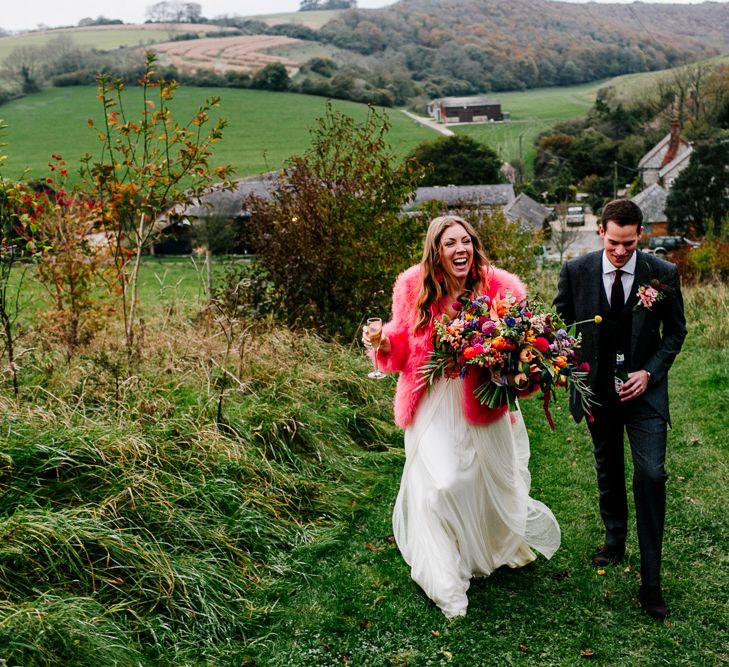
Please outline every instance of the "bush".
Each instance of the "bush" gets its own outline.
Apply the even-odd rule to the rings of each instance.
[[[384,139],[390,123],[383,113],[371,108],[366,119],[359,125],[352,118],[333,110],[328,103],[326,113],[312,132],[314,145],[303,155],[291,158],[286,165],[285,175],[270,200],[250,197],[245,206],[251,213],[250,235],[254,249],[281,294],[286,323],[316,329],[329,336],[355,337],[359,322],[368,314],[386,315],[389,308],[390,288],[398,272],[405,268],[418,254],[423,229],[419,221],[401,215],[401,208],[415,189],[422,172],[413,161],[397,167]]]
[[[213,290],[213,297],[219,309],[223,311],[228,317],[241,320],[262,319],[275,313],[280,299],[267,271],[261,265],[258,261],[253,260],[233,264],[227,267],[224,274],[217,282]]]
[[[251,83],[251,87],[261,89],[279,91],[283,91],[288,89],[290,85],[290,80],[285,66],[280,63],[270,63],[255,73]]]
[[[500,169],[501,161],[496,153],[492,149],[468,136],[456,135],[439,138],[435,141],[423,141],[410,152],[410,156],[429,169],[422,184],[428,186],[445,185],[471,185],[497,183],[501,181]]]
[[[691,249],[685,248],[671,257],[677,265],[682,278],[689,282],[708,282],[716,280],[725,281],[729,279],[729,242],[725,241],[706,239],[699,247]]]
[[[338,68],[338,66],[332,59],[320,57],[315,57],[303,64],[301,68],[302,71],[310,71],[326,77],[331,77]]]
[[[96,71],[83,69],[58,75],[53,80],[53,85],[57,87],[79,86],[96,84]]]

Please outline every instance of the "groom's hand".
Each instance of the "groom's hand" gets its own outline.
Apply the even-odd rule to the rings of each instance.
[[[628,374],[628,379],[624,384],[619,394],[621,402],[633,400],[644,394],[649,384],[650,374],[644,370],[639,370]]]

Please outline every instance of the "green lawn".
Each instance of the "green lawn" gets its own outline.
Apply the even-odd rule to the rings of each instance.
[[[112,50],[121,47],[131,47],[168,41],[181,32],[187,31],[183,23],[179,29],[162,29],[154,27],[146,28],[142,26],[72,29],[27,33],[12,36],[0,37],[0,63],[14,50],[21,47],[43,47],[55,39],[62,37],[70,39],[76,46],[87,49]],[[216,30],[216,26],[210,26],[210,31]]]
[[[20,347],[21,403],[14,402],[6,373],[0,381],[0,664],[45,666],[78,665],[321,667],[344,665],[414,667],[443,664],[472,667],[596,665],[634,667],[723,665],[729,652],[727,476],[729,369],[726,320],[727,286],[685,289],[690,336],[671,373],[672,428],[668,447],[668,506],[664,555],[664,588],[673,614],[662,624],[641,615],[636,598],[639,559],[634,527],[630,530],[626,563],[599,573],[588,561],[601,536],[591,446],[585,425],[572,423],[563,398],[553,409],[557,430],[549,432],[538,398],[522,402],[531,442],[532,495],[552,508],[562,528],[562,546],[549,562],[542,558],[522,570],[504,569],[472,583],[468,616],[448,622],[411,580],[407,568],[391,539],[390,517],[404,462],[401,432],[392,425],[393,377],[376,383],[365,376],[371,365],[358,348],[325,343],[316,336],[280,329],[270,321],[235,323],[203,314],[200,276],[190,260],[148,258],[143,265],[140,291],[145,328],[139,357],[127,358],[118,329],[106,332],[69,362],[44,333],[23,320]],[[543,274],[532,290],[548,299],[554,291],[555,274]],[[221,395],[222,421],[215,420]]]
[[[256,664],[272,667],[358,665],[555,666],[594,664],[607,666],[712,666],[726,664],[729,647],[727,490],[727,430],[729,426],[729,349],[709,347],[700,337],[689,338],[671,373],[673,428],[669,433],[667,468],[669,474],[663,581],[671,615],[666,623],[655,622],[640,612],[637,600],[639,554],[633,521],[629,532],[627,560],[600,573],[588,560],[602,539],[590,439],[585,424],[574,425],[563,402],[555,408],[556,431],[549,432],[538,399],[521,402],[531,439],[532,494],[552,508],[562,528],[562,546],[550,561],[541,558],[523,570],[500,569],[489,578],[472,581],[468,616],[449,622],[410,579],[408,569],[391,539],[390,519],[404,458],[397,448],[376,456],[377,478],[353,509],[345,524],[289,555],[300,573],[275,584],[263,599],[272,610],[248,653]],[[688,290],[689,316],[694,312],[698,291]],[[395,382],[386,379],[378,386],[390,397]]]
[[[521,92],[495,93],[489,96],[500,100],[502,111],[510,113],[510,120],[506,122],[471,125],[456,125],[449,127],[458,133],[467,135],[494,148],[503,160],[510,161],[522,157],[526,164],[527,171],[531,171],[535,155],[534,142],[538,135],[558,123],[585,115],[593,105],[598,89],[611,82],[605,80],[579,86],[535,89]]]
[[[204,98],[219,95],[222,106],[215,112],[228,120],[223,139],[215,148],[214,164],[232,164],[239,176],[252,175],[280,168],[287,157],[304,151],[310,144],[309,128],[325,113],[326,99],[321,97],[263,91],[183,87],[178,92],[172,106],[177,120],[187,122]],[[99,123],[101,115],[95,87],[51,88],[0,107],[0,116],[8,126],[5,137],[9,159],[4,163],[3,172],[7,177],[14,177],[27,167],[31,169],[31,176],[42,176],[51,153],[61,154],[72,167],[86,151],[98,157],[100,147],[95,131],[86,126],[89,116]],[[392,125],[389,141],[396,156],[401,157],[419,142],[438,136],[432,131],[421,126],[393,109],[389,114]],[[367,105],[335,100],[334,108],[362,120],[367,114]],[[126,110],[139,109],[141,97],[137,89],[129,88]]]
[[[304,24],[315,29],[322,26],[342,11],[340,10],[323,10],[319,11],[313,11],[280,13],[251,16],[247,18],[264,21],[272,25],[283,23],[287,23]]]

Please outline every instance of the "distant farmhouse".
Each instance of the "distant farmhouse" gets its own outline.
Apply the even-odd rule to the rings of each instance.
[[[643,215],[644,232],[647,236],[667,234],[667,220],[665,208],[668,193],[680,172],[688,166],[693,149],[690,143],[681,138],[679,121],[672,121],[670,132],[643,156],[638,166],[645,189],[631,199],[641,208]]]
[[[690,143],[680,137],[680,127],[678,121],[672,121],[670,132],[643,156],[638,166],[643,184],[647,187],[656,183],[667,189],[671,187],[678,174],[688,165],[693,148]]]
[[[504,120],[506,116],[502,113],[501,105],[498,100],[475,96],[469,97],[446,97],[433,100],[428,105],[427,109],[428,115],[440,123],[448,124],[453,123],[500,121]]]

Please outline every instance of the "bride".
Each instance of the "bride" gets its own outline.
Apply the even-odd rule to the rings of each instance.
[[[454,317],[453,302],[462,295],[506,296],[507,291],[519,300],[525,296],[525,285],[514,275],[489,265],[478,237],[470,223],[456,216],[441,216],[430,221],[421,262],[399,275],[393,290],[392,319],[384,326],[377,357],[383,371],[400,372],[395,399],[395,422],[405,430],[406,461],[393,515],[393,527],[397,545],[411,569],[412,578],[449,618],[466,615],[467,593],[472,576],[485,576],[502,566],[521,567],[536,559],[534,549],[549,559],[560,545],[560,530],[554,515],[543,503],[530,498],[529,441],[520,410],[509,413],[506,406],[494,410],[480,404],[473,394],[480,381],[471,371],[464,379],[440,379],[430,389],[420,386],[419,370],[433,348],[433,321],[446,313]],[[363,331],[364,345],[373,353],[366,326]]]

